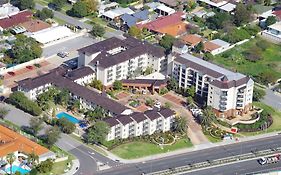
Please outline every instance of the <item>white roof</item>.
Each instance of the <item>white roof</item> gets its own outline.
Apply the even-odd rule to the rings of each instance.
[[[267,27],[270,28],[281,32],[281,22],[278,22],[269,26]]]
[[[164,80],[166,78],[165,75],[159,72],[155,72],[151,74],[144,76],[146,75],[142,75],[138,77],[135,78],[137,79],[151,79],[160,80]]]
[[[50,42],[65,38],[71,36],[75,34],[68,28],[64,26],[55,26],[57,27],[53,27],[49,28],[36,32],[33,33],[30,37],[34,38],[37,42],[44,44],[50,43]]]
[[[158,6],[157,5],[157,9],[159,9],[160,10],[168,13],[171,14],[177,12],[175,10],[163,4],[162,4]]]
[[[226,12],[230,12],[234,10],[236,7],[236,5],[231,3],[228,3],[224,5],[218,8],[221,8],[219,9],[226,11]]]
[[[231,44],[229,43],[219,39],[214,39],[216,40],[212,40],[211,42],[222,47],[224,46],[228,46]]]
[[[223,1],[216,3],[210,0],[200,0],[198,1],[204,2],[210,5],[215,7],[219,7],[224,5],[227,4],[227,1]]]
[[[149,2],[151,3],[146,3],[145,5],[154,10],[160,5],[162,5],[158,2]]]
[[[103,15],[111,19],[113,19],[126,13],[128,14],[132,14],[135,12],[129,8],[125,8],[119,7],[121,8],[115,8],[117,9],[110,10],[104,13]]]
[[[19,8],[15,7],[10,4],[5,4],[1,7],[0,8],[0,19],[5,18],[9,16],[15,15],[20,12]]]

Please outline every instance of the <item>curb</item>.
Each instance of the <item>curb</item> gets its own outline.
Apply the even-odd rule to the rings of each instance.
[[[73,160],[72,161],[72,165],[71,169],[67,172],[62,175],[73,175],[79,170],[80,164],[79,160],[77,159]]]

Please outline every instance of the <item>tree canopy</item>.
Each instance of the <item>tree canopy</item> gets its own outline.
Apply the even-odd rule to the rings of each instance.
[[[249,6],[245,5],[246,4],[239,3],[236,7],[234,15],[234,24],[238,25],[236,26],[241,26],[243,24],[248,23],[251,19],[251,11],[252,11]]]
[[[41,118],[37,117],[34,117],[30,119],[29,124],[29,125],[33,132],[35,136],[37,135],[39,131],[43,128],[43,120]]]
[[[87,16],[88,14],[87,4],[83,1],[79,1],[75,3],[69,11],[67,11],[67,13],[68,15],[80,18]]]
[[[253,96],[253,100],[255,101],[259,101],[263,99],[266,94],[266,92],[262,89],[254,87]]]
[[[87,14],[90,14],[96,11],[97,11],[97,9],[99,5],[99,4],[98,0],[82,0],[80,1],[86,4]]]
[[[175,40],[176,39],[172,36],[170,35],[166,35],[162,37],[162,38],[159,42],[160,46],[161,46],[167,50],[165,51],[169,51],[167,52],[171,51],[173,44]]]
[[[265,23],[266,27],[267,27],[277,22],[277,20],[275,16],[270,16],[266,19]]]
[[[122,87],[122,82],[120,80],[116,80],[113,84],[113,88],[116,90],[121,90],[123,86]]]
[[[65,118],[64,117],[59,119],[58,119],[56,123],[60,128],[63,133],[70,134],[75,131],[75,127],[76,128],[75,124],[74,124]]]
[[[140,39],[142,38],[142,30],[135,26],[133,26],[129,28],[128,33],[130,36]]]
[[[98,24],[97,23],[93,23],[93,25],[92,29],[90,33],[93,37],[103,37],[105,33],[105,28]]]
[[[92,87],[101,91],[103,89],[103,85],[101,81],[96,79],[92,81],[89,85]]]
[[[90,143],[100,143],[104,142],[109,131],[109,127],[108,124],[102,121],[97,121],[93,126],[88,129],[87,134],[87,142]]]
[[[219,12],[221,13],[217,13],[213,16],[206,19],[206,24],[208,27],[209,28],[215,30],[224,28],[224,24],[225,22],[230,20],[230,16],[229,14],[224,12]]]
[[[55,144],[60,137],[60,130],[58,126],[53,126],[55,127],[48,128],[45,133],[45,143],[50,147]]]
[[[49,4],[53,7],[53,9],[58,11],[61,10],[62,7],[66,4],[67,0],[51,0],[53,1]]]
[[[37,58],[41,57],[42,52],[42,48],[40,46],[36,41],[36,40],[30,37],[28,37],[24,35],[17,35],[17,39],[16,39],[14,44],[11,49],[10,53],[10,57],[13,58],[13,62],[18,64],[26,62]]]
[[[43,8],[40,12],[40,10],[37,10],[34,16],[35,16],[41,20],[43,20],[43,21],[49,18],[53,18],[54,16],[54,15],[53,11],[47,8]]]
[[[34,0],[11,0],[11,4],[12,4],[17,7],[21,10],[29,9],[33,9],[35,6]]]

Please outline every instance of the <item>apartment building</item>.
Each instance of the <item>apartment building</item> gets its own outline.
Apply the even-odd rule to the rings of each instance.
[[[110,126],[110,130],[107,136],[108,141],[116,139],[122,139],[144,135],[151,135],[155,133],[156,132],[166,132],[170,130],[173,126],[175,116],[175,112],[170,109],[164,108],[163,108],[159,110],[150,110],[143,113],[135,112],[129,115],[122,115],[110,118],[103,120]]]
[[[94,70],[96,74],[96,78],[102,82],[104,86],[110,86],[115,80],[119,80],[126,79],[133,76],[136,72],[143,71],[149,66],[152,67],[155,72],[162,72],[166,70],[167,64],[167,59],[163,49],[141,41],[131,37],[129,37],[123,40],[113,37],[86,47],[79,49],[78,67],[89,66]]]
[[[207,105],[213,107],[214,111],[218,117],[226,117],[231,116],[242,115],[248,112],[252,107],[252,99],[253,95],[254,81],[250,78],[242,74],[228,70],[226,69],[188,54],[179,55],[175,54],[170,56],[169,61],[169,68],[168,72],[172,77],[176,79],[180,88],[188,88],[194,85],[197,95],[201,96]]]
[[[88,82],[94,78],[94,72],[90,68],[86,67],[82,67],[78,69],[73,71],[69,71],[63,67],[58,67],[49,73],[35,78],[31,78],[23,80],[18,82],[18,90],[24,93],[28,98],[32,100],[36,100],[36,97],[40,94],[48,90],[52,85],[61,89],[67,89],[70,93],[71,97],[80,101],[82,107],[88,109],[92,109],[98,106],[103,108],[107,113],[107,114],[111,116],[123,114],[130,114],[132,111],[125,106],[109,98],[101,93],[96,92],[91,90],[84,86]]]

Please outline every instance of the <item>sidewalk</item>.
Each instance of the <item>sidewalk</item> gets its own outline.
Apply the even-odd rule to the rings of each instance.
[[[75,174],[78,170],[80,166],[80,163],[78,159],[74,159],[76,160],[72,160],[72,165],[71,169],[67,172],[62,175],[71,175]]]
[[[270,137],[274,136],[279,134],[281,132],[271,132],[273,133],[268,133],[255,136],[251,136],[238,139],[240,140],[238,141],[232,140],[228,140],[216,143],[206,143],[194,146],[191,148],[182,149],[171,152],[164,153],[160,154],[153,155],[141,158],[136,159],[132,159],[128,160],[129,159],[123,159],[102,148],[108,155],[107,157],[113,160],[118,160],[122,163],[137,163],[154,160],[171,156],[175,156],[177,155],[186,153],[196,151],[223,146],[244,142]]]

